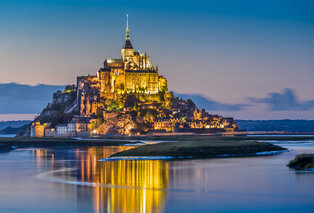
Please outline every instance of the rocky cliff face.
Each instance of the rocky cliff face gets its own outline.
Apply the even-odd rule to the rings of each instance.
[[[42,128],[54,128],[59,124],[67,124],[75,117],[73,121],[77,124],[75,127],[78,132],[88,132],[92,134],[103,135],[129,135],[137,132],[146,133],[153,129],[160,130],[156,126],[156,120],[163,125],[160,129],[165,130],[165,128],[170,129],[169,125],[175,125],[179,128],[192,128],[196,129],[205,128],[206,125],[212,128],[222,128],[234,125],[234,121],[230,118],[226,118],[216,115],[210,115],[204,110],[198,110],[194,103],[190,100],[187,101],[173,97],[172,93],[162,94],[130,94],[116,95],[115,99],[101,98],[93,95],[93,99],[89,99],[90,94],[87,90],[83,93],[77,92],[77,88],[73,85],[63,92],[59,91],[53,94],[53,99],[34,121],[39,123],[38,125],[44,124]],[[18,136],[30,136],[31,125],[20,132]],[[93,100],[93,104],[89,105],[91,100]],[[81,122],[84,127],[80,128]]]
[[[76,92],[75,91],[71,91],[66,93],[63,93],[59,91],[53,94],[53,99],[41,113],[34,121],[38,121],[42,123],[50,123],[52,128],[53,127],[54,127],[58,124],[65,124],[69,122],[74,116],[74,115],[78,115],[79,112],[78,107],[76,96]],[[30,136],[30,130],[31,124],[30,124],[20,131],[17,136]]]
[[[123,114],[115,112],[111,112],[113,113],[106,113],[110,115],[106,117],[105,117],[103,122],[96,129],[96,130],[98,134],[109,135],[128,135],[132,129],[136,129],[137,125],[130,114]]]
[[[65,124],[69,122],[73,117],[79,113],[78,106],[76,98],[76,92],[74,91],[66,93],[63,93],[59,91],[59,92],[54,93],[52,102],[48,104],[48,105],[35,120],[40,122],[43,123],[51,123],[51,127],[55,127],[58,124]]]

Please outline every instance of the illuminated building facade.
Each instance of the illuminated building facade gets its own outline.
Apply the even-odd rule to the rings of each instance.
[[[45,135],[45,129],[47,125],[46,123],[42,124],[39,122],[33,122],[31,127],[30,130],[31,130],[30,133],[30,137],[44,137]]]
[[[126,35],[126,39],[122,49],[121,50],[121,59],[106,59],[104,63],[104,67],[99,70],[97,74],[100,84],[100,92],[105,93],[107,98],[112,98],[114,93],[137,93],[156,94],[160,91],[167,91],[167,81],[164,76],[159,76],[158,66],[154,67],[151,63],[150,57],[146,53],[144,54],[140,53],[140,51],[135,51],[131,43],[130,38],[128,23],[128,18],[127,20]]]
[[[80,115],[91,115],[96,114],[97,108],[97,100],[101,97],[107,99],[115,99],[117,95],[132,93],[142,93],[148,95],[156,95],[161,92],[166,93],[168,92],[167,81],[163,75],[159,75],[158,66],[154,67],[151,62],[150,58],[145,52],[144,54],[139,51],[135,51],[131,43],[128,24],[128,17],[127,19],[126,36],[124,45],[121,51],[121,58],[115,59],[106,59],[104,62],[104,67],[99,69],[96,75],[82,76],[78,77],[77,82],[78,93],[80,108]]]

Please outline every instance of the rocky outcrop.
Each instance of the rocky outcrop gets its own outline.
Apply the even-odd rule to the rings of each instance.
[[[21,129],[16,136],[17,137],[29,137],[31,132],[31,128],[30,130],[31,126],[31,123],[25,126],[23,127],[25,128],[21,128]]]
[[[302,170],[313,169],[314,171],[314,154],[298,154],[294,159],[289,162],[288,167],[298,170]]]
[[[133,121],[132,116],[129,114],[123,114],[115,112],[111,112],[113,113],[106,113],[106,116],[104,116],[104,120],[101,125],[96,129],[97,133],[104,135],[128,135],[131,131],[131,130],[136,128],[137,124]]]
[[[42,112],[42,113],[34,120],[39,121],[42,123],[50,123],[52,127],[56,126],[58,124],[65,124],[69,122],[74,116],[74,115],[78,115],[79,111],[78,110],[78,104],[76,98],[76,92],[74,91],[66,93],[63,93],[59,91],[53,94],[53,101],[50,103],[48,105]]]
[[[78,105],[76,95],[76,91],[65,92],[57,91],[57,92],[53,94],[53,99],[41,113],[37,118],[35,118],[34,122],[46,123],[50,123],[50,127],[54,127],[58,124],[65,124],[69,122],[74,116],[79,114]],[[17,136],[22,137],[26,137],[30,136],[30,132],[31,124],[29,124],[20,131],[17,135]]]

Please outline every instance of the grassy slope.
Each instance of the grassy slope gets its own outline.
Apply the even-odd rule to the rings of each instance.
[[[196,140],[192,141],[168,142],[161,143],[157,144],[151,144],[138,147],[132,149],[117,153],[111,156],[160,156],[185,157],[189,156],[198,157],[214,157],[218,155],[231,154],[251,154],[259,152],[270,151],[278,151],[286,149],[269,143],[265,143],[252,141],[236,140],[231,140],[228,138],[214,138],[210,139],[206,139]]]

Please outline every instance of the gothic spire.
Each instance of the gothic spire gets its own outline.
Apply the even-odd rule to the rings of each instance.
[[[133,47],[130,41],[129,29],[128,22],[128,14],[126,14],[127,19],[126,32],[126,36],[125,45],[124,43],[123,49],[133,49]]]
[[[126,32],[126,40],[129,40],[130,39],[129,32],[128,19],[128,14],[126,14],[127,19]]]

